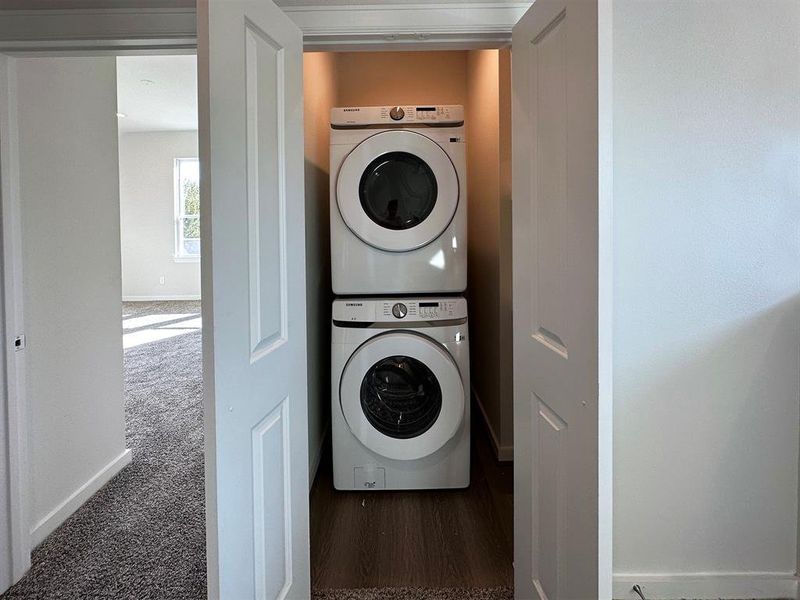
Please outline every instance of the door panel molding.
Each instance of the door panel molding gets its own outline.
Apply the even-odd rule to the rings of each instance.
[[[251,363],[255,362],[287,342],[288,312],[287,307],[286,225],[285,120],[285,56],[283,47],[249,19],[245,19],[245,60],[248,228],[250,273],[249,277],[250,293]],[[261,105],[263,101],[269,105],[267,114],[262,114]],[[277,144],[269,143],[277,138]]]
[[[292,565],[291,472],[291,457],[288,401],[287,397],[252,430],[253,471],[253,495],[255,540],[254,545],[256,599],[283,599],[292,585]],[[271,581],[270,574],[283,569],[284,581]],[[284,506],[282,516],[270,511],[270,507],[280,503]],[[284,539],[284,547],[277,547],[273,542],[277,539]],[[276,481],[282,482],[280,486],[275,485]]]
[[[568,358],[568,349],[565,340],[565,312],[568,308],[564,301],[567,291],[568,232],[567,205],[567,126],[564,108],[567,101],[566,77],[565,30],[566,8],[557,14],[534,38],[528,47],[528,93],[537,117],[531,123],[531,131],[536,143],[533,148],[534,164],[530,171],[530,189],[537,199],[533,204],[530,257],[534,265],[531,280],[531,322],[536,331],[534,338],[564,358]]]
[[[560,564],[562,547],[563,515],[562,505],[564,501],[563,478],[566,423],[544,402],[536,396],[538,407],[538,421],[535,425],[537,430],[538,446],[536,457],[535,487],[537,495],[535,524],[539,527],[534,526],[535,540],[539,547],[539,552],[534,555],[534,586],[543,594],[547,589],[550,593],[545,595],[556,600],[560,598],[561,582],[561,573]],[[541,518],[539,512],[546,514],[550,518]]]

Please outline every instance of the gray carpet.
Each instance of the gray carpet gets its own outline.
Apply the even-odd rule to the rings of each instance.
[[[480,589],[468,588],[453,588],[433,589],[411,588],[381,588],[359,589],[337,589],[315,590],[312,596],[313,600],[513,600],[513,589],[506,587]]]
[[[195,331],[164,340],[132,347],[124,353],[127,432],[127,446],[132,449],[132,462],[32,552],[32,570],[4,595],[2,599],[51,600],[127,599],[136,600],[198,600],[206,597],[201,355],[201,332]],[[124,314],[134,316],[157,313],[200,313],[198,302],[125,303]]]

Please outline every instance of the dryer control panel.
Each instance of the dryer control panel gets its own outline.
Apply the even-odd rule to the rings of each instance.
[[[467,317],[467,304],[465,299],[460,297],[428,298],[363,299],[338,299],[334,301],[332,315],[334,321],[367,323],[386,322],[394,322],[445,321],[457,319],[463,319]]]
[[[403,105],[401,106],[364,107],[339,107],[331,109],[331,125],[342,127],[355,127],[375,125],[411,125],[415,124],[424,125],[447,125],[456,126],[464,123],[464,111],[462,105]]]

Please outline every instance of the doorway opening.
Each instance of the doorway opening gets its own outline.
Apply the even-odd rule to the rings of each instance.
[[[6,593],[11,597],[101,596],[139,599],[159,590],[158,597],[203,598],[206,594],[204,445],[200,294],[199,180],[197,137],[197,71],[195,55],[95,56],[14,58],[18,134],[26,337],[25,394],[29,417],[31,570]]]
[[[405,593],[402,588],[455,589],[462,599],[491,590],[492,597],[503,598],[513,596],[513,429],[511,384],[510,53],[508,49],[458,51],[350,52],[305,52],[304,57],[308,335],[309,444],[311,492],[311,580],[313,593],[322,597],[336,589],[379,588],[383,598]],[[464,293],[429,294],[422,300],[452,301],[463,296],[468,317],[469,363],[466,420],[471,445],[468,488],[391,491],[338,491],[334,485],[330,423],[335,421],[342,374],[335,360],[331,374],[331,308],[334,298],[331,277],[331,226],[339,166],[331,160],[331,108],[410,106],[462,106],[464,110],[465,164],[458,201],[467,207],[467,288]],[[413,304],[415,294],[388,294]],[[361,296],[380,297],[379,292]]]

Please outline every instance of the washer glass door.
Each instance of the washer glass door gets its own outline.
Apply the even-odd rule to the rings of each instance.
[[[440,413],[442,404],[442,392],[440,384],[431,370],[420,361],[409,356],[398,355],[381,359],[374,364],[363,377],[360,392],[361,407],[369,423],[384,435],[399,439],[409,439],[423,434],[434,424]]]
[[[337,204],[343,219],[351,231],[364,242],[379,249],[398,252],[409,251],[422,247],[439,237],[451,222],[459,202],[459,184],[454,165],[445,151],[435,141],[422,134],[406,130],[381,132],[365,139],[346,156],[337,176]]]
[[[345,420],[352,433],[369,449],[385,457],[402,460],[413,460],[432,454],[445,445],[458,431],[463,421],[465,402],[465,393],[459,370],[449,353],[437,342],[423,335],[401,330],[378,335],[361,345],[353,354],[344,368],[340,384],[340,403]]]

